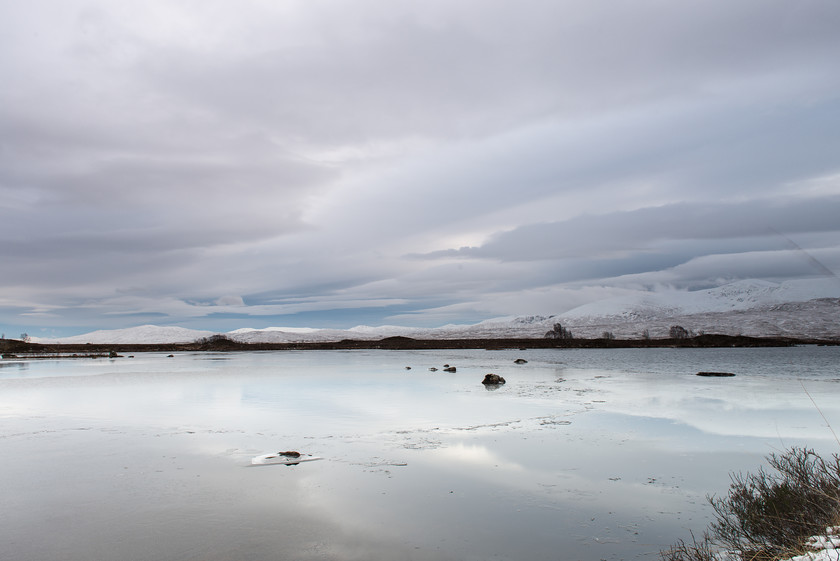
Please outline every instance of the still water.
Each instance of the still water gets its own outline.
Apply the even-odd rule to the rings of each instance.
[[[829,425],[840,431],[840,347],[800,347],[779,349],[665,349],[458,351],[318,351],[242,353],[138,354],[136,358],[0,361],[0,558],[20,561],[175,560],[543,560],[658,559],[658,551],[680,538],[701,533],[711,519],[705,496],[727,491],[730,472],[757,470],[769,453],[804,445],[830,455],[840,449]],[[252,456],[291,449],[324,458],[295,466],[250,466]],[[491,391],[479,383],[489,371],[504,376],[509,383]],[[735,378],[700,378],[696,371],[735,372]],[[457,372],[429,371],[455,365]]]

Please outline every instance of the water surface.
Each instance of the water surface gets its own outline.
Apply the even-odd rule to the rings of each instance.
[[[139,354],[134,358],[45,361],[2,361],[0,369],[0,492],[0,539],[10,560],[253,560],[458,559],[547,560],[658,559],[657,550],[706,527],[710,515],[704,496],[726,491],[731,471],[756,470],[767,453],[802,444],[830,454],[839,448],[825,419],[840,427],[840,353],[836,347],[798,347],[779,349],[649,349],[482,351],[318,351],[243,353]],[[249,466],[252,456],[291,448],[325,458],[296,466]],[[490,371],[506,377],[508,384],[490,391],[479,382]],[[700,370],[730,371],[735,378],[699,378]],[[456,365],[457,373],[428,370]]]

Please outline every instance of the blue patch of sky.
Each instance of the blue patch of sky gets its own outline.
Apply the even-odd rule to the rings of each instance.
[[[398,306],[353,308],[298,312],[294,314],[287,314],[251,316],[247,314],[217,313],[178,322],[177,325],[193,329],[224,332],[247,327],[259,329],[269,327],[301,327],[346,329],[361,325],[375,326],[395,323],[388,320],[389,316],[418,312],[416,306],[402,305]],[[423,324],[419,317],[416,327],[436,327],[435,323]],[[475,320],[480,321],[487,317],[481,317]],[[408,324],[404,320],[399,324]]]

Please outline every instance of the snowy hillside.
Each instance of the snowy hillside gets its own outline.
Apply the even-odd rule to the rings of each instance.
[[[558,320],[580,337],[597,337],[604,331],[610,331],[618,337],[638,337],[646,328],[652,337],[667,337],[670,325],[679,325],[696,332],[757,336],[784,336],[840,338],[840,279],[829,278],[804,281],[790,281],[778,284],[765,281],[749,280],[734,282],[711,289],[689,292],[677,291],[642,293],[628,297],[605,300],[581,306],[559,316]]]
[[[561,315],[568,320],[579,318],[602,317],[626,317],[658,315],[686,315],[751,309],[793,302],[803,302],[815,299],[840,297],[840,280],[831,278],[808,281],[790,281],[778,284],[760,280],[747,280],[730,283],[712,289],[693,291],[640,292],[632,296],[604,300],[584,305]]]
[[[738,281],[707,290],[688,291],[641,292],[629,296],[590,303],[558,315],[509,317],[488,320],[472,325],[448,325],[436,328],[417,328],[398,326],[358,326],[347,330],[331,329],[271,327],[263,329],[243,328],[225,334],[232,339],[249,343],[321,342],[347,339],[374,340],[395,336],[429,339],[482,338],[540,338],[558,322],[579,338],[597,338],[606,330],[619,338],[639,338],[646,329],[652,338],[666,338],[671,325],[678,325],[695,332],[756,336],[783,336],[840,339],[840,279],[829,278],[806,281],[791,281],[779,284],[756,280]],[[147,325],[139,327],[109,331],[98,331],[84,335],[52,340],[32,338],[34,342],[53,343],[172,343],[189,342],[215,334],[213,332]]]
[[[149,344],[182,343],[192,342],[200,338],[215,335],[213,331],[201,331],[172,326],[145,325],[131,328],[112,330],[101,330],[81,335],[57,339],[51,339],[32,337],[31,342],[49,344],[108,344],[112,343],[123,344]]]

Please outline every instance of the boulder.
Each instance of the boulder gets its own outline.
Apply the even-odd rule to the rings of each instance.
[[[710,377],[734,377],[735,375],[734,373],[724,372],[717,372],[701,371],[696,374],[697,376]]]
[[[519,358],[514,361],[515,364],[526,364],[528,361],[524,359],[520,358]]]
[[[446,372],[456,372],[456,367],[452,366],[449,366],[442,369]]]
[[[488,385],[499,385],[507,383],[504,378],[496,374],[490,373],[491,374],[486,374],[481,384]]]

